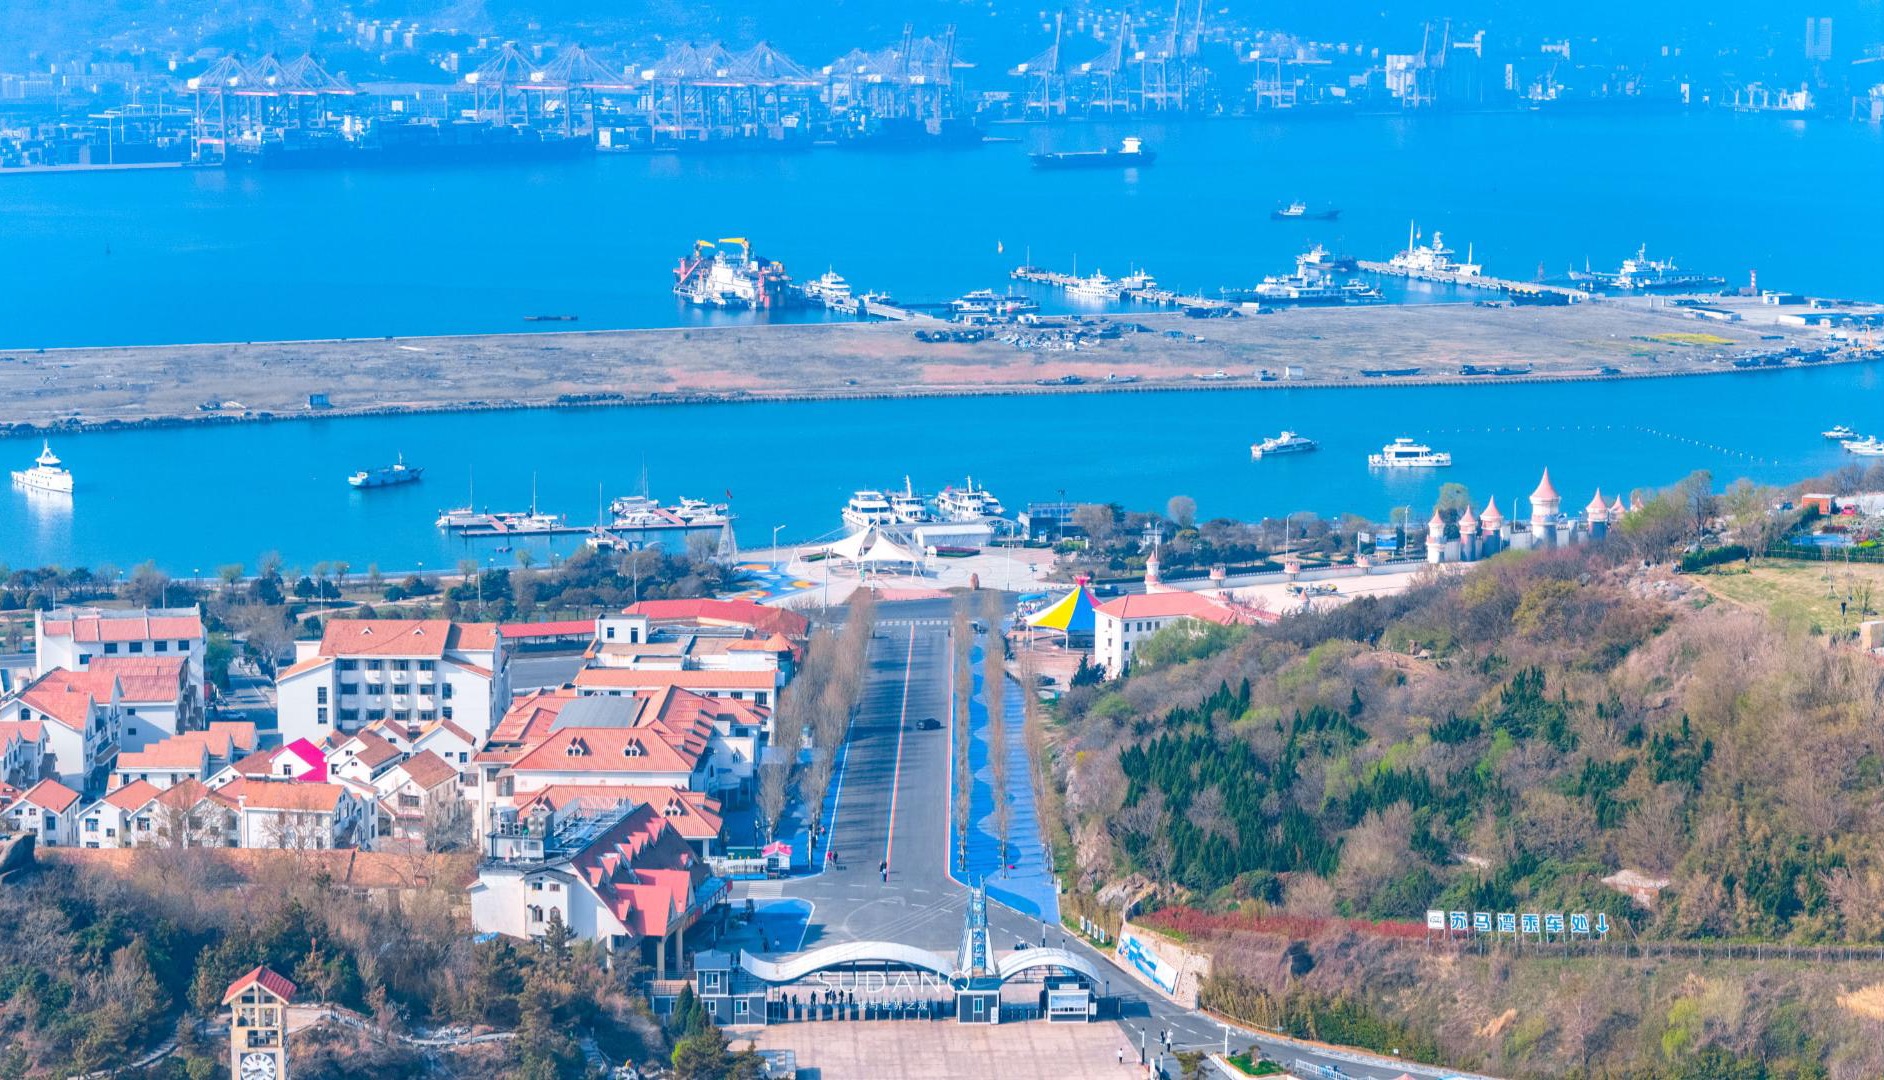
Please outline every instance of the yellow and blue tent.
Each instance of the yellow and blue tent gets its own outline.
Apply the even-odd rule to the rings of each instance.
[[[1097,604],[1083,578],[1070,592],[1025,618],[1026,624],[1032,628],[1058,631],[1070,637],[1093,634],[1096,626],[1095,608]]]

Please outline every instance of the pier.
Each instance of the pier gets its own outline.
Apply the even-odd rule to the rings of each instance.
[[[1501,292],[1519,297],[1554,300],[1569,303],[1579,303],[1590,299],[1590,294],[1586,291],[1572,287],[1536,282],[1527,282],[1481,275],[1472,275],[1449,271],[1425,271],[1413,273],[1385,262],[1359,259],[1356,264],[1360,270],[1384,275]]]
[[[1196,295],[1185,295],[1173,290],[1148,287],[1138,288],[1121,285],[1107,292],[1106,299],[1127,300],[1152,306],[1192,309],[1225,310],[1240,306],[1228,301]],[[1067,290],[1086,280],[1075,275],[1029,266],[1020,266],[1010,272],[1010,279]]]

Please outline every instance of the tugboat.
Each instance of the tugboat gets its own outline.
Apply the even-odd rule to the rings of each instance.
[[[1143,148],[1141,138],[1127,136],[1118,150],[1106,149],[1095,151],[1059,152],[1037,152],[1029,155],[1034,169],[1053,170],[1130,167],[1151,165],[1156,161],[1157,153]]]
[[[1285,206],[1271,211],[1271,220],[1319,220],[1332,221],[1338,219],[1341,212],[1339,208],[1324,208],[1311,210],[1305,202],[1295,201]]]
[[[1435,451],[1429,446],[1417,443],[1406,437],[1398,437],[1391,443],[1384,446],[1381,452],[1369,456],[1369,466],[1375,468],[1413,468],[1444,467],[1452,465],[1450,452]]]
[[[1265,439],[1251,446],[1251,459],[1260,459],[1267,456],[1312,451],[1318,449],[1318,442],[1285,430],[1275,437]]]
[[[348,484],[357,489],[366,489],[398,485],[420,481],[424,467],[414,467],[406,465],[401,454],[399,459],[394,465],[359,471],[348,477]]]
[[[72,474],[62,466],[61,460],[50,449],[48,440],[42,443],[42,451],[32,468],[12,471],[11,476],[14,484],[24,489],[67,494],[72,493],[74,486]]]

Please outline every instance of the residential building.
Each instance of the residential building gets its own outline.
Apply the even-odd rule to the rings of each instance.
[[[139,779],[161,789],[166,789],[186,779],[206,781],[255,749],[258,739],[253,723],[245,721],[217,721],[209,724],[206,730],[187,731],[148,745],[141,750],[119,753],[113,772],[113,788]]]
[[[382,845],[393,842],[423,847],[430,838],[427,833],[435,827],[447,830],[454,808],[460,808],[464,801],[458,786],[458,769],[430,750],[423,750],[400,761],[380,778],[376,786],[379,791],[377,836]]]
[[[377,791],[379,779],[407,756],[393,744],[370,730],[363,730],[350,736],[335,735],[330,737],[326,762],[329,779],[349,781],[366,789]]]
[[[192,682],[187,655],[100,656],[90,660],[89,671],[116,676],[120,687],[120,748],[124,751],[140,750],[151,743],[185,731],[200,730],[204,725],[204,702],[199,688]]]
[[[142,832],[132,830],[138,844],[148,843],[166,848],[230,848],[238,846],[240,829],[237,803],[233,798],[196,780],[184,780],[171,788],[161,791],[146,812],[152,818],[152,827],[147,840]]]
[[[34,834],[39,844],[45,846],[71,845],[76,835],[76,824],[81,796],[55,779],[47,778],[27,790],[5,810],[14,831]]]
[[[199,701],[206,700],[205,658],[207,639],[198,607],[121,610],[74,607],[35,614],[35,673],[42,676],[56,668],[85,671],[95,659],[110,657],[183,657],[186,661],[188,683]]]
[[[153,811],[157,798],[164,792],[148,782],[136,780],[117,788],[81,813],[79,821],[78,842],[84,848],[112,848],[129,847],[149,842],[154,833],[156,816]]]
[[[1094,608],[1094,661],[1110,679],[1122,675],[1129,665],[1135,648],[1164,628],[1182,620],[1229,625],[1246,619],[1228,603],[1203,593],[1178,591],[1122,595]]]
[[[45,724],[39,721],[0,721],[0,783],[18,787],[30,784],[39,780],[43,761],[48,752]]]
[[[533,792],[515,796],[514,803],[518,818],[527,819],[540,804],[560,812],[575,807],[602,808],[621,806],[647,805],[653,807],[697,854],[703,858],[720,855],[724,850],[724,822],[719,801],[702,792],[661,786],[619,785],[553,785]]]
[[[448,719],[479,740],[488,734],[509,701],[506,646],[496,624],[459,623],[448,620],[335,620],[328,621],[320,641],[297,642],[297,662],[278,676],[278,714],[283,743],[305,738],[318,744],[334,733],[351,734],[379,720],[412,726]]]
[[[574,681],[575,688],[584,695],[607,695],[620,696],[667,689],[677,689],[701,696],[737,700],[768,708],[774,704],[781,685],[781,674],[775,669],[727,670],[591,667],[579,671]]]
[[[114,675],[54,668],[37,677],[17,694],[0,703],[0,722],[38,722],[42,725],[45,749],[41,775],[56,776],[64,785],[80,791],[102,792],[117,753],[118,711],[118,684]]]
[[[650,805],[595,811],[572,803],[560,811],[539,802],[526,817],[512,811],[499,815],[483,839],[484,857],[470,891],[473,926],[479,932],[528,939],[541,936],[553,921],[559,921],[581,939],[599,942],[613,953],[634,950],[655,968],[656,978],[666,978],[670,941],[678,969],[681,937],[724,893],[720,882],[665,818]]]
[[[371,848],[378,820],[369,802],[347,784],[244,779],[226,785],[216,793],[233,802],[236,811],[238,846],[250,848],[315,849],[346,847]]]

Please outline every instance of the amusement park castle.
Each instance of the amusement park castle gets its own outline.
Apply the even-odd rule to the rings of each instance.
[[[1547,467],[1536,489],[1529,495],[1530,521],[1507,520],[1498,509],[1495,498],[1488,500],[1484,511],[1476,514],[1469,504],[1456,523],[1456,536],[1448,537],[1449,525],[1437,507],[1427,525],[1426,558],[1433,564],[1477,561],[1508,549],[1525,550],[1558,548],[1605,538],[1609,530],[1629,511],[1619,495],[1607,503],[1600,488],[1580,514],[1562,512],[1562,499],[1552,483]]]

